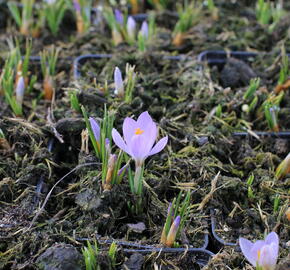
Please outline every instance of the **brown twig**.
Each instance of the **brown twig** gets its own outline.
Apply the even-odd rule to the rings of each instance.
[[[216,186],[218,178],[219,178],[220,172],[221,171],[219,171],[212,181],[211,184],[211,189],[210,191],[204,198],[197,209],[198,210],[202,210],[204,207],[206,205],[213,195],[213,194],[216,190]]]

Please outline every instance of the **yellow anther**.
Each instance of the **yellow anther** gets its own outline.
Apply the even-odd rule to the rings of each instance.
[[[259,249],[257,253],[258,253],[258,260],[260,260],[261,255],[261,251]]]
[[[144,130],[141,130],[140,128],[136,128],[138,129],[135,129],[135,135],[140,135],[144,133]]]

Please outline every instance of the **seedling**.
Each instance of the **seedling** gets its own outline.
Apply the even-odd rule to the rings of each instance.
[[[289,76],[290,75],[289,68],[289,61],[288,56],[286,53],[285,47],[283,46],[282,45],[281,54],[281,66],[279,75],[278,84],[274,90],[275,94],[279,94],[282,91],[286,90],[290,87],[290,83]]]
[[[40,54],[41,56],[41,68],[44,80],[43,79],[43,84],[44,98],[47,100],[51,101],[53,98],[55,94],[55,85],[56,65],[59,53],[59,49],[55,49],[54,45],[50,50],[45,50]]]
[[[101,160],[102,164],[102,185],[105,190],[110,190],[114,184],[120,184],[121,181],[126,170],[120,168],[123,161],[123,153],[121,150],[118,155],[111,153],[112,130],[115,117],[115,113],[107,111],[106,106],[104,112],[104,116],[102,120],[100,126],[97,121],[93,117],[88,118],[87,113],[82,105],[81,109],[84,116],[90,139],[94,148],[97,157]]]
[[[222,107],[220,103],[216,108],[215,115],[216,113],[216,117],[221,118],[222,114]]]
[[[273,207],[273,212],[276,213],[278,212],[280,203],[280,196],[278,193],[275,197]]]
[[[110,259],[111,263],[113,267],[116,265],[116,260],[117,246],[116,242],[113,242],[110,246],[108,253],[108,255]]]
[[[140,51],[145,51],[147,45],[152,38],[154,34],[155,30],[155,18],[151,13],[149,16],[149,24],[145,21],[143,21],[141,28],[136,37],[137,31],[137,24],[135,20],[132,16],[127,16],[126,14],[122,14],[117,8],[113,13],[113,9],[105,9],[104,16],[111,30],[113,43],[116,46],[125,41],[126,42],[131,45],[137,44]]]
[[[181,191],[178,196],[178,197],[173,200],[172,204],[170,203],[168,208],[166,221],[164,226],[163,229],[160,241],[163,245],[165,245],[169,247],[173,247],[176,240],[179,236],[183,228],[187,218],[188,214],[188,209],[190,201],[190,192],[188,191],[182,202],[182,195],[183,197],[182,191]]]
[[[248,177],[247,181],[248,189],[248,197],[249,199],[253,199],[255,197],[253,191],[252,186],[254,179],[254,175],[252,174]]]
[[[260,83],[260,78],[255,78],[250,80],[250,84],[246,92],[243,97],[245,101],[246,100],[248,101],[251,100],[253,98],[256,92],[259,87]]]
[[[31,41],[27,41],[26,46],[26,52],[23,60],[22,60],[18,42],[16,40],[16,45],[9,43],[11,51],[6,61],[0,76],[0,91],[4,94],[6,102],[9,104],[13,112],[17,116],[22,116],[23,112],[22,110],[22,106],[25,90],[28,83],[28,68],[29,60],[31,49]]]
[[[44,10],[44,14],[49,28],[53,35],[56,36],[59,30],[60,25],[63,19],[64,14],[67,8],[66,1],[67,0],[56,0],[54,1],[48,1],[45,3]]]
[[[87,32],[91,24],[91,18],[92,4],[92,0],[73,0],[74,9],[76,17],[77,23],[77,32],[80,34]]]
[[[98,263],[97,258],[99,251],[96,241],[94,242],[94,246],[91,245],[89,241],[87,241],[87,247],[83,247],[82,249],[82,253],[84,258],[86,269],[87,270],[101,270],[100,266]]]
[[[8,7],[15,21],[19,28],[21,34],[28,36],[38,37],[43,26],[44,22],[44,18],[43,9],[38,8],[40,9],[35,10],[34,5],[35,1],[33,0],[22,0],[21,3],[21,7],[15,2],[8,1]],[[36,15],[33,13],[37,13],[37,16],[33,16]]]
[[[178,8],[179,19],[175,26],[173,33],[173,42],[172,40],[173,45],[177,46],[178,47],[182,45],[183,45],[187,33],[195,24],[199,22],[200,18],[201,9],[201,5],[197,5],[195,1],[194,1],[189,4],[185,3],[184,6],[180,5],[179,3]]]
[[[268,29],[270,33],[272,32],[277,24],[280,20],[284,13],[282,6],[278,3],[275,5],[267,0],[258,0],[256,4],[256,16],[257,20],[261,25],[268,26]]]
[[[71,108],[73,109],[77,112],[81,112],[81,107],[77,96],[77,92],[74,90],[70,91],[69,93]]]
[[[214,0],[207,0],[206,2],[209,12],[210,10],[211,15],[214,20],[217,20],[219,15],[218,16],[219,11],[217,7],[215,5]]]
[[[113,13],[113,10],[110,8],[104,10],[104,16],[111,30],[113,43],[116,46],[123,42],[125,37],[124,36],[126,31],[125,27],[127,22],[127,16],[122,14],[121,11],[116,9]]]
[[[278,113],[280,109],[277,105],[274,105],[269,102],[267,102],[264,107],[264,111],[266,120],[270,129],[271,130],[275,132],[279,132],[278,115]]]

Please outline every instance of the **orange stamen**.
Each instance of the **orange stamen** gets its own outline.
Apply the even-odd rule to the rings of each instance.
[[[144,130],[141,130],[140,128],[136,128],[138,129],[135,129],[135,135],[140,135],[144,133]]]

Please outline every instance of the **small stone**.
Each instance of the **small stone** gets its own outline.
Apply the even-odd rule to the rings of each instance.
[[[71,245],[67,244],[61,244],[56,244],[53,246],[49,248],[41,255],[40,255],[36,261],[36,263],[39,268],[39,269],[46,270],[79,270],[83,269],[83,259],[82,255],[78,252],[76,248]]]
[[[122,269],[127,270],[138,270],[142,269],[142,266],[144,262],[144,257],[139,253],[135,253],[131,255],[127,261],[123,264]]]
[[[88,211],[96,209],[101,205],[101,200],[99,196],[95,190],[91,189],[86,189],[77,195],[75,200],[76,204],[77,204],[85,210]]]
[[[132,224],[127,224],[128,228],[132,231],[138,233],[142,233],[146,228],[145,224],[142,222],[138,222],[140,223]]]

